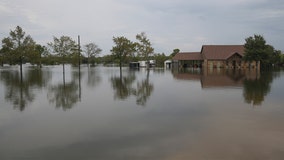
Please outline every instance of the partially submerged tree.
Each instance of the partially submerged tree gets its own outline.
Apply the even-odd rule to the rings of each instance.
[[[147,37],[145,33],[146,32],[142,32],[142,33],[136,35],[136,39],[140,42],[137,43],[137,46],[139,54],[143,56],[147,62],[147,68],[149,68],[149,56],[151,56],[154,52],[154,48],[153,48],[151,43],[149,39]]]
[[[122,37],[113,37],[113,40],[115,44],[111,50],[112,53],[117,60],[118,58],[120,68],[120,72],[122,67],[122,63],[126,58],[126,57],[134,52],[135,52],[136,44],[127,39],[128,38]]]
[[[13,51],[13,44],[11,39],[7,37],[8,38],[4,38],[2,41],[2,44],[1,55],[3,62],[2,62],[3,64],[5,60],[6,64],[7,62],[11,65],[15,63],[15,59],[14,56],[15,58]]]
[[[37,45],[36,43],[34,52],[30,57],[30,61],[32,64],[36,64],[41,67],[41,58],[45,51],[45,47],[38,44]]]
[[[270,51],[271,49],[270,53],[273,53],[269,55],[270,64],[275,65],[280,65],[281,63],[281,51],[279,50],[275,50],[274,47],[269,45]]]
[[[9,37],[4,38],[2,41],[2,51],[5,57],[7,57],[8,60],[10,64],[19,63],[21,72],[22,74],[22,65],[24,61],[24,59],[30,59],[28,58],[33,56],[32,55],[36,53],[36,44],[35,42],[30,35],[28,35],[26,36],[24,31],[23,30],[20,26],[17,26],[15,30],[11,31],[13,30],[10,31]]]
[[[65,73],[65,66],[66,60],[73,52],[74,54],[74,48],[76,48],[76,42],[71,38],[67,36],[61,36],[60,38],[54,37],[53,38],[53,42],[48,43],[48,44],[51,48],[54,53],[56,53],[60,58],[61,56],[61,62],[63,66],[63,76]]]
[[[280,65],[284,66],[284,54],[282,52],[280,55]],[[281,51],[280,50],[280,52],[281,52]]]
[[[89,43],[85,45],[84,46],[84,52],[86,53],[87,57],[87,63],[89,66],[90,62],[93,64],[94,64],[94,58],[98,56],[101,52],[102,50],[94,43]]]
[[[263,36],[259,35],[254,35],[253,37],[249,37],[245,39],[246,43],[245,44],[245,52],[244,59],[247,61],[253,61],[260,62],[262,67],[268,67],[272,65],[272,64],[279,63],[280,57],[281,52],[274,49],[274,47],[270,45],[266,44],[266,41]]]
[[[166,56],[163,52],[162,54],[158,53],[156,53],[153,55],[153,59],[154,59],[156,64],[154,64],[158,67],[163,67],[164,66],[164,62],[172,57],[170,56]]]

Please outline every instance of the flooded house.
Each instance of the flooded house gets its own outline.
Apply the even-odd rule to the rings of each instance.
[[[173,60],[178,67],[181,68],[186,68],[190,67],[197,68],[230,68],[234,69],[251,68],[258,68],[259,70],[260,65],[259,63],[253,62],[247,62],[243,60],[245,50],[244,45],[203,45],[200,52],[181,52],[176,54],[173,58]]]

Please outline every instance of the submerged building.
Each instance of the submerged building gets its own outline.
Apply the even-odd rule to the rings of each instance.
[[[150,68],[151,68],[155,67],[156,63],[156,61],[154,60],[149,60],[148,62],[146,61],[130,62],[129,65],[129,67],[132,68],[146,68],[148,66]]]
[[[258,68],[259,70],[260,64],[261,63],[251,62],[247,62],[243,60],[244,54],[244,49],[245,51],[244,45],[203,45],[200,52],[181,52],[176,54],[173,58],[173,60],[176,65],[176,66],[185,68],[189,67],[210,68],[232,68],[236,69],[247,68]]]

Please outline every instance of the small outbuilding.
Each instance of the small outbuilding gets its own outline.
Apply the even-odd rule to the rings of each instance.
[[[130,68],[146,68],[148,63],[147,61],[139,61],[137,62],[130,62],[129,65]],[[155,67],[155,60],[149,60],[149,65],[148,65],[150,68]]]
[[[164,68],[169,69],[172,67],[172,60],[168,60],[164,61]]]
[[[140,68],[140,63],[138,62],[130,62],[129,65],[130,68]]]

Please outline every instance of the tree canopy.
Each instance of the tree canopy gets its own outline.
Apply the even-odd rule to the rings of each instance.
[[[62,57],[68,57],[72,52],[73,54],[75,47],[76,49],[76,43],[71,37],[67,36],[61,36],[60,38],[54,37],[53,38],[53,42],[48,43],[48,44],[51,48],[53,52]]]
[[[2,48],[1,52],[2,52],[4,58],[3,59],[4,61],[8,61],[11,64],[20,63],[21,68],[22,68],[22,64],[25,58],[27,60],[34,56],[37,52],[36,51],[36,44],[35,42],[30,35],[26,35],[22,28],[19,26],[18,26],[14,29],[16,30],[11,30],[9,34],[9,37],[5,37],[2,41]]]
[[[99,48],[97,44],[93,43],[89,43],[85,45],[84,46],[84,52],[86,53],[87,57],[87,62],[89,65],[90,61],[93,63],[94,63],[94,60],[93,59],[102,52],[102,49]]]
[[[63,64],[63,69],[65,63],[78,63],[78,46],[74,40],[70,36],[53,37],[52,42],[48,42],[46,46],[38,44],[34,41],[30,35],[26,35],[22,28],[18,25],[15,30],[11,30],[9,36],[2,39],[2,46],[0,49],[0,61],[1,65],[8,63],[12,65],[18,63],[23,64],[21,63],[29,62],[32,64],[37,64],[41,66],[41,64],[56,64],[60,63]],[[96,43],[89,43],[83,46],[85,53],[82,58],[83,63],[94,63],[97,58],[97,62],[98,61],[110,63],[119,62],[120,66],[124,63],[131,61],[147,60],[161,57],[154,55],[154,49],[151,42],[147,37],[145,32],[140,32],[142,33],[136,35],[136,41],[134,42],[130,40],[123,36],[119,37],[112,37],[115,44],[111,50],[112,55],[108,55],[101,57],[97,57],[102,51]]]
[[[141,33],[136,35],[136,39],[138,40],[137,46],[138,50],[138,53],[144,57],[148,62],[149,60],[149,56],[151,56],[154,52],[154,47],[153,49],[152,45],[145,32],[143,32]]]
[[[122,66],[123,59],[124,61],[128,55],[130,55],[136,51],[136,44],[131,41],[125,37],[121,36],[123,37],[113,37],[113,41],[115,45],[111,50],[112,53],[115,58],[119,60],[119,65],[121,69]]]
[[[273,64],[281,63],[280,62],[280,57],[281,51],[275,50],[274,47],[266,43],[266,41],[263,36],[259,35],[254,35],[253,37],[249,37],[245,39],[246,43],[245,44],[245,52],[244,59],[247,61],[255,61],[260,62],[262,66],[270,66]]]
[[[178,49],[174,49],[170,56],[173,57],[178,53],[181,51]]]
[[[61,36],[60,38],[54,37],[53,38],[53,42],[48,43],[48,44],[51,48],[51,50],[55,53],[60,57],[61,57],[61,61],[63,66],[63,76],[65,72],[65,66],[64,66],[66,62],[66,58],[70,57],[73,52],[74,52],[75,48],[77,48],[76,43],[73,39],[68,36]]]

